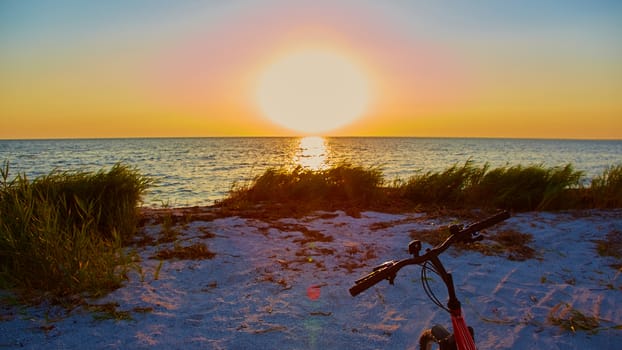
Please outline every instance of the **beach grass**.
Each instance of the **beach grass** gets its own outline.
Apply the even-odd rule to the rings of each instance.
[[[360,209],[410,210],[416,207],[423,211],[446,209],[504,209],[516,211],[616,208],[622,207],[622,166],[609,167],[601,175],[594,178],[589,186],[585,186],[584,172],[576,170],[571,164],[557,167],[546,167],[542,165],[520,165],[492,168],[487,164],[477,166],[470,160],[461,165],[453,165],[442,171],[420,173],[402,181],[387,182],[378,168],[364,168],[343,163],[325,170],[313,171],[299,167],[292,170],[280,169],[269,169],[249,184],[233,188],[228,197],[216,204],[221,207],[249,208],[258,204],[276,205],[280,204],[285,208],[297,207],[303,211],[358,207]]]
[[[0,197],[0,287],[13,289],[37,296],[45,293],[48,299],[61,298],[83,294],[100,295],[119,287],[129,266],[129,256],[122,251],[123,244],[129,240],[137,228],[140,197],[152,182],[136,170],[121,164],[114,165],[109,171],[89,172],[54,172],[31,181],[21,174],[9,181],[9,166],[6,162],[1,172]]]
[[[592,206],[600,208],[618,208],[622,207],[622,164],[615,166],[611,166],[605,169],[603,173],[592,180],[590,188],[591,194]]]
[[[479,167],[474,165],[470,160],[461,166],[455,165],[441,172],[430,172],[412,177],[401,188],[402,196],[414,203],[426,206],[437,206],[453,208],[486,207],[500,208],[521,211],[563,209],[569,205],[570,189],[579,187],[583,172],[575,171],[570,163],[563,167],[546,168],[541,165],[500,167],[492,169],[486,164]]]
[[[347,202],[350,207],[368,206],[383,196],[381,190],[383,183],[383,177],[381,171],[376,168],[365,168],[348,164],[341,164],[325,170],[313,170],[297,167],[291,170],[281,169],[268,169],[249,184],[234,187],[227,198],[216,204],[221,207],[237,207],[242,208],[255,205],[257,203],[283,203],[295,205],[295,209],[290,206],[290,209],[299,212],[321,209],[331,209],[332,205],[336,203],[342,205]]]

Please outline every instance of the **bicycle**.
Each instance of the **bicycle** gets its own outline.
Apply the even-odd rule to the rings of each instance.
[[[450,226],[450,236],[443,242],[435,247],[426,249],[425,253],[421,256],[422,243],[417,240],[411,241],[408,246],[408,252],[414,256],[398,261],[390,260],[374,268],[371,273],[355,281],[354,286],[349,289],[350,295],[355,296],[366,290],[381,281],[386,280],[393,286],[398,270],[408,265],[421,265],[421,281],[425,292],[433,303],[446,311],[450,312],[453,330],[453,335],[443,325],[436,325],[422,333],[419,339],[420,350],[431,350],[436,342],[440,350],[476,350],[474,339],[474,332],[472,328],[467,326],[461,312],[461,304],[456,295],[452,275],[448,273],[438,256],[454,244],[459,242],[470,243],[482,240],[485,237],[478,232],[508,219],[511,215],[506,211],[504,211],[463,228],[457,225]],[[435,295],[429,285],[428,270],[440,276],[448,290],[448,300],[446,308]]]

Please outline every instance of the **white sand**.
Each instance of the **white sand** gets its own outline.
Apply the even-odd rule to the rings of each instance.
[[[132,312],[133,320],[96,320],[92,313],[79,308],[66,315],[57,308],[42,306],[29,308],[2,305],[0,327],[0,349],[117,349],[140,348],[177,349],[415,349],[420,331],[435,323],[450,324],[448,315],[429,302],[420,285],[418,266],[407,267],[398,274],[394,287],[384,282],[356,297],[351,297],[347,290],[357,278],[385,260],[406,258],[410,231],[447,224],[453,219],[424,219],[415,214],[399,215],[365,212],[359,219],[337,212],[311,216],[302,220],[284,219],[276,223],[235,217],[193,222],[177,229],[182,232],[177,244],[186,245],[202,240],[218,255],[212,260],[166,260],[155,280],[158,261],[148,257],[171,244],[138,248],[143,274],[133,273],[124,287],[93,303],[119,302],[118,310],[152,310],[144,313]],[[467,322],[474,328],[479,349],[620,349],[622,330],[611,328],[622,323],[622,283],[619,271],[609,266],[614,260],[596,255],[594,241],[614,230],[622,231],[622,212],[611,211],[582,213],[535,213],[519,214],[490,230],[511,229],[534,234],[533,246],[543,259],[519,262],[472,252],[448,251],[442,260],[453,274]],[[552,308],[565,309],[568,305],[601,321],[597,332],[565,331],[548,321]],[[298,224],[333,238],[333,242],[303,242],[304,236]],[[161,226],[151,225],[144,229],[154,238],[161,232]],[[319,291],[321,295],[314,301],[307,294]],[[214,238],[201,238],[206,231],[215,234]]]

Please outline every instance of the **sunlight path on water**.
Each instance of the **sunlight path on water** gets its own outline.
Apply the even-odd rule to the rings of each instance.
[[[325,169],[329,166],[327,162],[329,149],[324,138],[320,137],[312,136],[299,139],[299,146],[296,154],[294,158],[294,163],[296,166],[300,166],[306,169],[315,170],[320,170]]]

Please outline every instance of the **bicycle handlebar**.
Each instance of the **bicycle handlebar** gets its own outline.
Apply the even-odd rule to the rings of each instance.
[[[349,289],[350,295],[355,296],[366,290],[381,281],[386,279],[391,282],[394,278],[397,271],[395,267],[397,263],[394,261],[388,261],[374,269],[374,271],[367,275],[355,281],[355,285]]]
[[[350,295],[355,296],[366,290],[381,281],[387,279],[392,284],[397,272],[404,266],[415,264],[421,264],[439,255],[446,250],[453,244],[458,241],[464,241],[468,242],[473,240],[472,235],[481,230],[508,219],[510,216],[509,212],[504,211],[495,215],[470,225],[460,230],[456,229],[444,242],[431,249],[429,249],[423,255],[397,261],[388,261],[378,266],[369,274],[355,281],[355,285],[349,289]]]

